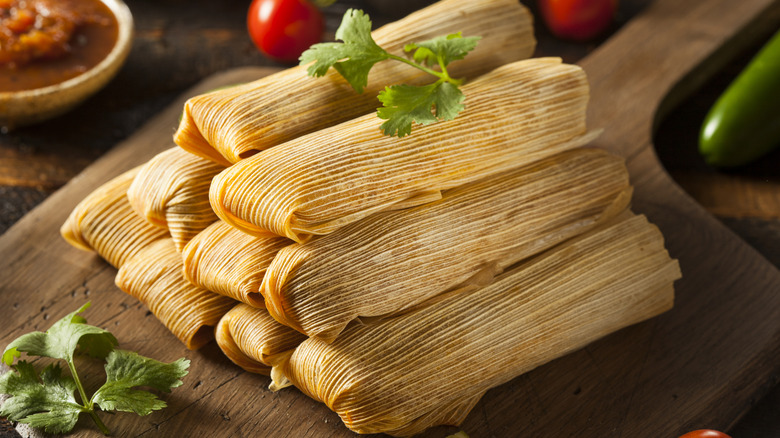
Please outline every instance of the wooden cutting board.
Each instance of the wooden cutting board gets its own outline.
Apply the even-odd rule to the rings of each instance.
[[[621,330],[579,351],[552,362],[488,392],[461,427],[472,437],[612,437],[673,437],[702,426],[727,430],[768,389],[780,370],[780,272],[696,204],[668,176],[655,157],[651,137],[657,120],[763,29],[780,24],[780,2],[767,0],[658,1],[582,62],[592,84],[589,123],[606,129],[597,144],[626,158],[636,190],[634,209],[661,227],[671,254],[680,260],[684,277],[677,284],[676,308],[652,320]],[[48,199],[0,238],[0,306],[3,310],[0,347],[29,330],[43,330],[90,299],[94,306],[85,314],[90,323],[107,328],[117,335],[121,346],[167,362],[183,356],[192,359],[191,371],[183,387],[163,396],[170,407],[146,417],[123,414],[102,417],[116,436],[182,436],[347,437],[352,435],[335,414],[294,389],[273,393],[266,389],[270,379],[244,372],[223,357],[213,342],[198,352],[187,351],[147,310],[113,286],[115,270],[96,257],[67,246],[57,231],[73,207],[99,184],[173,146],[170,140],[185,97],[225,84],[246,81],[268,74],[271,70],[250,68],[226,72],[203,82]],[[82,420],[75,431],[80,436],[100,436],[92,425]],[[440,438],[459,429],[439,427],[426,434]]]

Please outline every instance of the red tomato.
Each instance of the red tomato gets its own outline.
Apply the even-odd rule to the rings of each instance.
[[[697,430],[684,434],[679,438],[732,438],[724,433],[713,430],[703,429],[701,430]]]
[[[617,6],[618,0],[539,0],[538,4],[543,18],[547,26],[553,34],[560,38],[581,41],[587,40],[596,36],[607,28],[613,20]]]
[[[253,0],[249,9],[247,23],[249,33],[255,45],[266,55],[280,61],[289,62],[297,60],[301,53],[312,45],[320,41],[324,25],[322,16],[318,8],[306,0]]]

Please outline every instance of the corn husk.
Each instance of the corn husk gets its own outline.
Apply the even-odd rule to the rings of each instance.
[[[136,214],[130,206],[126,193],[130,185],[141,168],[135,168],[118,176],[95,190],[77,205],[61,228],[60,233],[67,242],[78,248],[96,252],[111,265],[118,268],[152,242],[168,236],[167,230],[152,226]]]
[[[115,280],[117,287],[140,301],[189,349],[198,349],[213,338],[213,328],[221,317],[236,304],[234,300],[190,284],[182,275],[182,260],[171,239],[167,238],[153,242],[134,257],[121,266]]]
[[[331,342],[353,319],[386,315],[410,307],[444,291],[453,288],[475,276],[498,272],[510,265],[585,231],[624,210],[630,199],[629,177],[621,159],[598,149],[580,149],[563,153],[536,163],[445,192],[442,200],[410,209],[378,214],[305,244],[294,244],[281,250],[268,268],[261,291],[271,315],[282,323],[311,336]],[[256,293],[251,298],[264,303]]]
[[[578,67],[561,63],[558,58],[539,58],[506,65],[464,86],[463,91],[468,96],[465,110],[454,120],[416,128],[413,134],[402,139],[385,136],[376,128],[381,121],[372,114],[290,141],[235,164],[216,176],[212,182],[210,197],[212,208],[222,220],[244,231],[258,236],[276,234],[302,243],[315,234],[326,234],[376,212],[414,206],[437,199],[441,191],[538,160],[581,145],[591,140],[585,129],[585,114],[588,97],[588,87],[584,72]]]
[[[507,271],[486,287],[455,292],[426,306],[388,320],[370,324],[351,326],[331,344],[312,338],[300,344],[288,360],[278,365],[284,371],[276,375],[286,377],[306,394],[325,403],[338,414],[349,428],[360,433],[386,432],[395,435],[411,435],[437,424],[459,424],[485,391],[621,328],[652,317],[671,308],[673,301],[673,281],[680,278],[679,266],[665,251],[661,233],[642,216],[634,216],[597,229],[562,244]]]
[[[224,167],[175,147],[159,154],[143,165],[127,191],[127,197],[134,210],[152,224],[168,229],[178,251],[182,250],[185,244],[198,233],[218,219],[210,207],[208,198],[209,188],[212,178],[221,171]]]
[[[236,162],[254,153],[297,137],[370,112],[380,106],[375,96],[387,85],[402,83],[423,85],[432,82],[435,78],[403,63],[390,61],[376,64],[369,75],[363,94],[357,94],[344,79],[331,70],[324,78],[308,78],[305,67],[294,67],[251,83],[192,98],[185,105],[183,118],[173,140],[182,148],[225,165]],[[477,48],[463,60],[452,63],[448,68],[453,77],[473,78],[506,63],[530,57],[535,47],[531,14],[515,0],[444,0],[376,30],[372,34],[378,44],[392,53],[403,55],[403,45],[461,31],[464,36],[482,36]]]
[[[235,229],[219,220],[195,236],[183,249],[182,255],[185,278],[192,283],[209,290],[258,307],[265,309],[264,303],[248,299],[249,294],[259,292],[264,273],[278,251],[293,242],[283,237],[255,237]]]
[[[286,359],[295,347],[305,340],[305,336],[290,328],[280,324],[271,317],[264,308],[256,308],[242,303],[237,305],[222,317],[215,330],[216,340],[220,348],[229,359],[239,366],[247,371],[266,375],[270,374],[272,366],[281,360]]]

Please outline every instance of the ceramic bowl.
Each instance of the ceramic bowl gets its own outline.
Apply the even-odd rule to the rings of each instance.
[[[105,86],[116,74],[126,59],[131,47],[133,31],[133,20],[130,10],[122,0],[100,0],[107,6],[117,19],[118,29],[117,40],[113,48],[103,60],[92,68],[77,76],[54,85],[28,90],[8,92],[0,92],[0,125],[4,130],[40,122],[65,113]]]

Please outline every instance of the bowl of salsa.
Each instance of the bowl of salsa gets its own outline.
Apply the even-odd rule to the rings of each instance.
[[[132,15],[122,0],[0,0],[0,127],[7,129],[39,122],[66,112],[96,92],[114,77],[127,57],[131,46],[133,27]]]

